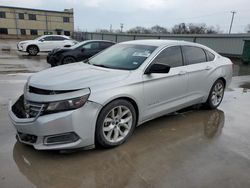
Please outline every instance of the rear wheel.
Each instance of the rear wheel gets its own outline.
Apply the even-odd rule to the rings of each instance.
[[[36,56],[38,54],[39,50],[37,46],[32,46],[34,45],[30,46],[27,48],[27,53],[28,51],[29,55]]]
[[[75,58],[70,56],[66,56],[63,60],[63,62],[62,60],[63,64],[67,64],[71,63],[76,62],[76,59]]]
[[[220,79],[218,79],[213,85],[210,91],[210,93],[208,98],[206,102],[206,106],[210,109],[214,109],[218,107],[220,104],[223,98],[224,94],[225,85],[223,81]]]
[[[105,106],[100,113],[97,120],[96,131],[96,145],[99,146],[107,148],[114,147],[124,143],[133,132],[136,124],[136,113],[134,108],[132,104],[129,102],[125,100],[120,99],[112,102]]]

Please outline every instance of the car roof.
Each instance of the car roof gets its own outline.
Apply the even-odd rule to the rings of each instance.
[[[115,45],[115,42],[107,40],[87,40],[83,41],[80,42],[103,42],[114,43]]]
[[[144,40],[137,40],[122,42],[122,44],[132,44],[145,45],[158,46],[156,47],[171,45],[175,44],[176,45],[191,45],[200,46],[199,44],[197,45],[197,43],[190,42],[177,40],[173,40],[157,39],[149,39]]]
[[[148,39],[144,40],[136,40],[123,42],[120,44],[128,44],[145,45],[160,47],[163,47],[171,45],[184,45],[198,47],[205,49],[213,53],[219,55],[214,50],[208,47],[198,43],[191,42],[180,40],[174,40],[156,39]]]
[[[57,36],[58,36],[66,38],[71,38],[69,36],[63,35],[42,35],[42,37]]]

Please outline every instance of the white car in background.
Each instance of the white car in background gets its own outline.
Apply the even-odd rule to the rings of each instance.
[[[71,39],[70,37],[62,35],[44,35],[32,40],[28,40],[17,43],[17,47],[18,51],[27,52],[31,55],[35,56],[36,55],[40,52],[49,52],[53,50],[55,48],[70,47],[76,44],[77,43],[76,41]]]

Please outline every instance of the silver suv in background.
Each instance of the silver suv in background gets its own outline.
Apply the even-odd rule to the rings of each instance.
[[[223,57],[208,47],[199,44],[181,41],[163,40],[138,40],[116,44],[84,62],[69,64],[42,71],[31,76],[26,83],[23,94],[14,104],[9,106],[9,116],[17,131],[17,136],[21,143],[32,145],[37,149],[68,149],[98,145],[107,148],[117,146],[125,142],[132,134],[136,126],[165,114],[176,111],[182,108],[201,103],[212,109],[217,108],[222,101],[225,88],[229,85],[232,75],[232,62],[227,58]]]

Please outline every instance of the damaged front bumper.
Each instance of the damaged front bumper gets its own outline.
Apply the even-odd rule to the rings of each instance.
[[[17,137],[20,142],[25,144],[32,145],[35,149],[42,150],[55,150],[72,149],[84,147],[89,147],[94,145],[94,141],[96,120],[99,112],[102,106],[94,102],[88,101],[84,104],[84,106],[78,109],[50,114],[42,115],[43,106],[40,106],[40,110],[32,117],[25,117],[25,112],[19,112],[14,109],[17,107],[20,98],[13,106],[10,100],[9,105],[9,116],[13,125],[17,131]],[[20,111],[25,110],[18,106]]]

